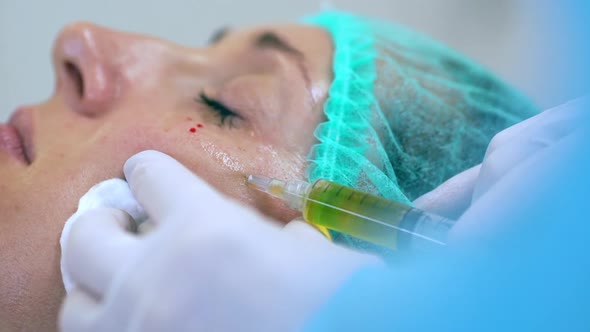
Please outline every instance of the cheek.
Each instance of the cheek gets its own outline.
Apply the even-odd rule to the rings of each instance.
[[[132,155],[141,151],[151,149],[157,150],[169,154],[174,153],[181,146],[191,143],[192,136],[196,133],[199,123],[195,121],[182,121],[181,118],[167,121],[159,119],[140,119],[139,121],[127,122],[123,122],[115,127],[104,130],[104,133],[98,136],[93,145],[95,151],[101,151],[113,155],[128,158]],[[190,132],[192,128],[196,132]]]
[[[287,221],[297,216],[280,202],[264,194],[250,190],[246,185],[247,175],[256,174],[284,179],[303,178],[305,166],[305,160],[302,154],[288,152],[284,149],[275,147],[236,129],[220,128],[215,125],[202,122],[197,116],[184,115],[168,119],[141,120],[130,125],[120,125],[105,130],[105,134],[98,135],[86,157],[95,161],[97,166],[105,168],[103,156],[108,155],[111,171],[122,176],[122,166],[129,157],[138,152],[148,149],[158,150],[171,156],[176,159],[225,195],[253,206],[266,215],[276,219]]]
[[[271,146],[265,145],[257,146],[256,157],[256,164],[251,174],[264,176],[283,180],[300,179],[304,179],[304,173],[306,164],[304,156],[274,150]],[[253,190],[248,188],[251,202],[260,212],[275,219],[286,223],[292,220],[300,214],[299,212],[291,209],[282,201],[264,193]]]
[[[190,151],[181,152],[178,158],[183,164],[187,165],[200,177],[224,194],[254,207],[264,214],[275,219],[286,221],[290,220],[296,215],[280,202],[265,194],[249,189],[246,184],[247,176],[253,174],[285,179],[302,178],[305,165],[303,156],[290,154],[249,137],[238,139],[231,137],[231,131],[224,131],[223,133],[208,135],[204,133],[198,141],[196,146],[192,146]]]

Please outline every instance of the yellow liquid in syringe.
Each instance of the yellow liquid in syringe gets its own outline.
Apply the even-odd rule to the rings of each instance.
[[[307,222],[377,244],[395,250],[414,249],[418,250],[444,246],[446,242],[446,236],[454,221],[417,209],[399,202],[393,201],[332,182],[320,179],[312,184],[300,181],[294,181],[284,182],[279,180],[252,176],[247,181],[253,187],[285,200],[294,208],[299,209]]]
[[[400,224],[406,214],[410,211],[410,207],[400,203],[358,191],[351,188],[339,185],[323,180],[318,180],[313,185],[305,203],[303,212],[305,220],[330,229],[348,234],[367,241],[393,249],[399,249],[400,234]],[[387,223],[367,222],[366,217]]]

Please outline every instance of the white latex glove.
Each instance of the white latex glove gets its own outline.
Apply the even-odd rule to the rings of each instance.
[[[414,204],[421,209],[431,212],[456,220],[474,203],[519,165],[546,149],[552,146],[584,125],[590,118],[590,97],[584,97],[546,111],[506,129],[495,136],[489,145],[486,154],[482,163],[453,177],[432,191],[415,200]]]
[[[169,156],[155,151],[145,151],[129,159],[125,166],[125,175],[135,197],[155,224],[151,232],[137,236],[125,230],[131,218],[122,211],[103,208],[87,212],[72,226],[64,259],[76,287],[67,295],[61,311],[59,323],[63,331],[286,331],[297,329],[356,270],[371,264],[381,265],[377,258],[355,252],[332,244],[313,228],[302,222],[293,222],[284,229],[251,209],[228,200]]]

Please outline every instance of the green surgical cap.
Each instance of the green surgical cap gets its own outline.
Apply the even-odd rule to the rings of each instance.
[[[481,162],[488,143],[497,132],[538,112],[537,108],[526,98],[481,67],[458,53],[424,36],[400,26],[386,22],[364,18],[341,12],[326,12],[304,19],[305,23],[319,26],[330,32],[334,43],[333,79],[324,108],[326,120],[317,127],[315,135],[319,143],[314,146],[309,156],[308,180],[326,179],[408,204],[419,196],[432,190],[454,175]],[[332,231],[334,241],[363,250],[384,252],[385,249],[375,247],[363,241]]]

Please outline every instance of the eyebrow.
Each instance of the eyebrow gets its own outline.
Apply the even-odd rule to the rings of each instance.
[[[214,33],[210,36],[208,40],[208,44],[211,45],[215,44],[219,42],[227,35],[230,30],[229,27],[225,26],[214,31]]]
[[[268,48],[277,50],[297,57],[304,58],[303,53],[289,44],[283,39],[276,34],[269,31],[267,31],[260,34],[256,39],[254,43],[254,47],[261,49],[266,49]]]
[[[299,57],[303,58],[304,56],[302,52],[291,45],[275,33],[271,31],[265,31],[258,35],[254,42],[254,47],[261,49],[266,49],[268,48],[273,49]],[[231,31],[229,27],[225,26],[218,29],[212,34],[207,43],[211,45],[218,43],[226,37],[229,33]]]
[[[308,88],[308,90],[311,85],[311,81],[305,66],[305,58],[303,52],[302,52],[291,45],[286,41],[280,37],[275,33],[270,31],[266,31],[258,35],[254,42],[254,47],[262,50],[267,49],[272,49],[286,54],[294,57],[298,68]]]
[[[253,45],[254,48],[263,50],[266,49],[270,49],[278,51],[293,57],[295,58],[298,67],[308,87],[312,84],[304,64],[305,60],[304,53],[294,47],[285,40],[275,33],[271,31],[264,31],[257,36],[254,40]],[[218,43],[230,33],[230,29],[227,27],[222,27],[215,32],[209,40],[210,45]]]

